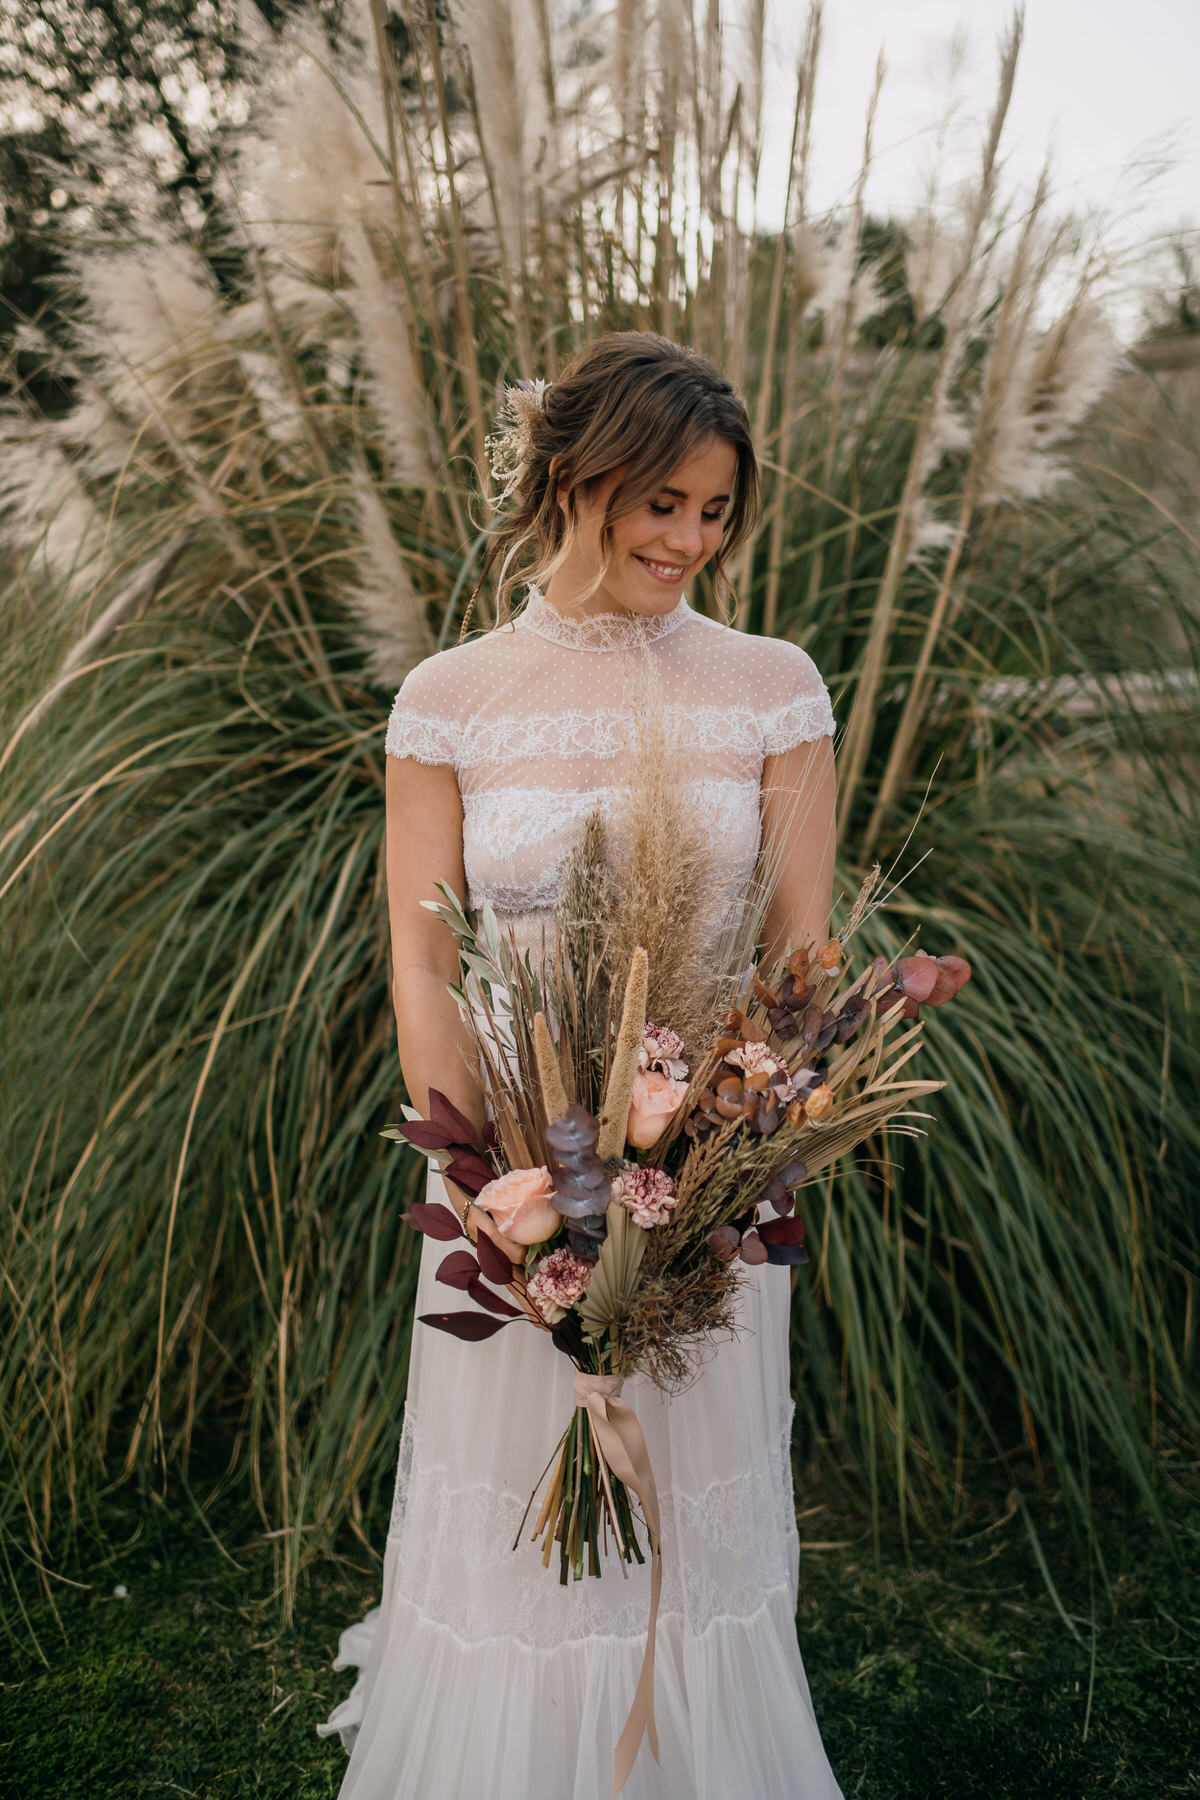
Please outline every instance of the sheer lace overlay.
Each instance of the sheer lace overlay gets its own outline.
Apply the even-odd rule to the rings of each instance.
[[[648,657],[670,709],[683,715],[698,767],[691,797],[712,826],[717,875],[733,897],[745,887],[757,855],[763,759],[835,731],[828,692],[808,654],[793,643],[743,634],[694,612],[683,597],[669,613],[644,619],[606,614],[565,618],[534,588],[514,622],[428,659],[410,672],[396,698],[385,737],[388,754],[454,767],[462,797],[464,859],[470,905],[489,902],[532,942],[538,921],[554,904],[561,867],[584,819],[594,805],[610,812],[631,727],[641,659]]]
[[[608,1563],[601,1578],[560,1584],[521,1516],[574,1406],[572,1367],[545,1335],[517,1322],[480,1345],[416,1325],[380,1604],[342,1634],[335,1666],[362,1672],[320,1731],[340,1734],[351,1754],[339,1800],[610,1800],[613,1752],[637,1685],[648,1610],[649,1568]],[[730,892],[745,886],[757,855],[763,758],[834,731],[828,694],[809,656],[795,645],[743,635],[696,615],[684,600],[661,617],[563,619],[535,590],[515,622],[419,664],[401,687],[386,735],[389,754],[453,766],[461,794],[469,902],[489,901],[528,943],[547,928],[564,858],[590,809],[614,810],[642,658],[649,658],[670,705],[684,710],[697,759],[692,789]],[[646,1436],[662,1507],[664,1577],[654,1681],[661,1762],[643,1746],[622,1800],[842,1800],[820,1740],[795,1631],[799,1552],[790,1467],[789,1270],[748,1268],[739,1295],[737,1333],[710,1349],[692,1386],[669,1401],[640,1376],[625,1384]],[[416,1314],[476,1304],[436,1282],[447,1244],[423,1242]],[[441,1176],[431,1162],[427,1198],[445,1200]]]

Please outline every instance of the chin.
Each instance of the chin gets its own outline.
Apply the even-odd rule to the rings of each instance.
[[[621,604],[631,611],[648,615],[655,615],[673,610],[684,593],[694,571],[689,570],[685,576],[669,584],[661,584],[646,576],[640,564],[622,586]]]

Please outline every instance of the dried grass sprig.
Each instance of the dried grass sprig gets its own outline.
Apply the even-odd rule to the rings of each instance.
[[[581,1102],[594,1111],[597,1107],[607,1065],[596,1067],[589,1047],[606,1045],[611,1002],[611,966],[607,941],[613,901],[613,885],[609,862],[609,836],[602,812],[596,810],[589,814],[563,868],[555,914],[556,978],[560,1017],[570,1021],[569,1041],[573,1052],[573,1087]]]
[[[684,714],[668,711],[658,671],[650,656],[638,657],[626,672],[632,736],[626,750],[626,775],[613,824],[615,875],[607,945],[609,968],[626,967],[638,945],[647,952],[650,974],[646,1016],[678,1033],[687,1044],[702,1042],[718,1021],[727,999],[717,978],[725,969],[714,961],[714,949],[729,901],[714,867],[713,834],[706,820],[698,818],[688,794],[695,759]]]
[[[664,1394],[678,1395],[696,1379],[702,1345],[739,1334],[738,1300],[743,1277],[734,1264],[723,1264],[708,1254],[688,1267],[648,1267],[654,1252],[656,1234],[651,1232],[638,1284],[636,1308],[626,1315],[621,1324],[622,1351],[629,1365],[643,1371]]]
[[[534,1046],[542,1100],[548,1123],[561,1116],[566,1112],[570,1102],[563,1080],[559,1059],[544,1013],[538,1012],[534,1018]]]

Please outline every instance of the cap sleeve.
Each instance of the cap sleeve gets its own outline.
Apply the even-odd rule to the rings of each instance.
[[[440,653],[418,664],[409,672],[396,695],[386,729],[385,748],[386,754],[399,758],[411,758],[425,764],[448,764],[457,769],[456,753],[462,743],[462,728],[455,702],[455,683],[448,679],[443,660],[449,653]]]
[[[799,646],[785,640],[773,640],[772,648],[779,662],[773,672],[772,688],[778,699],[765,714],[763,720],[764,755],[780,754],[802,743],[835,733],[835,722],[828,690],[810,655]]]

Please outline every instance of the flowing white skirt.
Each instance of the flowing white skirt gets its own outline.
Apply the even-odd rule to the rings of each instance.
[[[628,1572],[611,1556],[601,1576],[561,1585],[526,1529],[519,1550],[511,1548],[530,1492],[571,1416],[573,1368],[546,1335],[519,1320],[480,1345],[416,1325],[393,1513],[386,1546],[381,1604],[342,1634],[334,1668],[360,1667],[352,1692],[317,1730],[340,1734],[350,1753],[340,1800],[610,1800],[613,1751],[635,1693],[648,1615],[649,1563]],[[742,1333],[713,1350],[694,1386],[670,1401],[640,1377],[624,1386],[645,1432],[661,1503],[664,1568],[654,1677],[660,1763],[644,1740],[622,1800],[842,1800],[817,1728],[795,1630],[798,1554],[789,1448],[792,1408],[788,1372],[789,1270],[768,1265],[748,1271],[741,1307]],[[436,1267],[452,1245],[424,1240],[417,1311],[472,1307],[467,1296],[436,1283]],[[441,1177],[431,1164],[428,1199],[445,1200]]]

